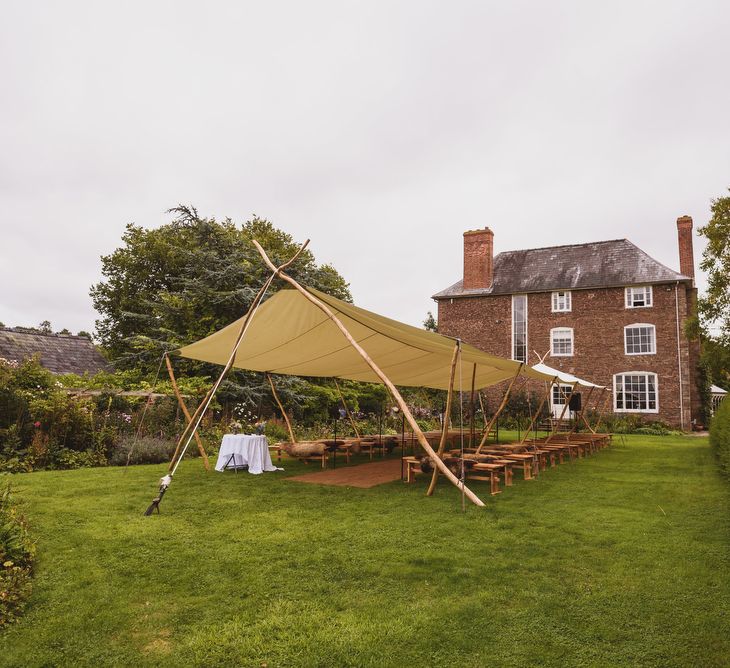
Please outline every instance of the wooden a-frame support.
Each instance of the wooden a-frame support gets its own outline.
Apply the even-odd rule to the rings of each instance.
[[[604,387],[603,393],[599,399],[596,404],[597,408],[598,418],[594,427],[595,431],[594,433],[597,433],[599,425],[606,413],[610,404],[611,397],[611,393],[608,389]],[[600,408],[600,403],[602,400],[604,404],[603,408]]]
[[[267,371],[266,375],[274,398],[286,423],[290,438],[292,444],[296,442],[291,423],[287,414],[280,400],[277,392],[274,385],[271,375]]]
[[[549,397],[551,393],[553,385],[557,380],[559,376],[555,376],[547,385],[547,389],[545,395],[532,418],[529,426],[520,441],[520,445],[524,444],[532,431],[535,423],[539,418],[545,403]]]
[[[558,387],[561,393],[565,399],[565,402],[556,426],[555,425],[551,431],[551,433],[546,439],[545,444],[548,444],[552,438],[558,431],[562,423],[565,413],[569,406],[570,401],[572,398],[579,383],[577,381],[571,386],[571,391],[567,398],[562,388],[560,383],[558,383]]]
[[[428,442],[398,390],[386,375],[375,363],[349,332],[342,322],[326,304],[303,288],[298,282],[283,272],[276,269],[264,250],[257,241],[253,239],[253,243],[269,268],[301,293],[308,300],[324,312],[327,316],[340,330],[352,347],[356,350],[371,369],[387,387],[399,407],[421,446],[433,459],[434,463],[451,482],[477,506],[485,506],[479,497],[475,494],[447,468]]]
[[[347,416],[354,431],[356,438],[360,438],[359,432],[347,404],[336,377],[333,377],[340,399],[344,407]]]
[[[501,403],[494,415],[490,420],[486,428],[485,429],[480,443],[476,450],[476,454],[479,454],[487,441],[492,427],[495,423],[499,416],[506,406],[511,390],[519,375],[525,363],[521,363],[517,371],[506,391]]]
[[[589,402],[595,388],[594,386],[591,386],[587,397],[585,402],[581,402],[581,408],[577,415],[572,428],[569,433],[569,436],[577,431],[580,421],[583,421],[588,427],[591,432],[593,432],[590,426],[587,422],[584,417],[584,413],[585,409]]]
[[[187,407],[180,393],[169,356],[166,352],[164,357],[174,393],[175,393],[179,406],[183,413],[186,421],[186,428],[191,422],[191,416]],[[210,471],[210,466],[206,451],[196,430],[194,435],[199,452],[203,460],[206,471]],[[171,462],[169,471],[173,467]]]
[[[309,240],[306,240],[294,255],[287,261],[278,267],[271,264],[272,274],[262,286],[254,298],[243,320],[228,360],[221,373],[197,408],[179,439],[172,458],[168,474],[161,479],[158,493],[144,513],[145,517],[151,515],[156,509],[159,514],[159,506],[170,484],[179,464],[216,392],[221,383],[234,363],[236,354],[253,316],[258,308],[266,292],[276,276],[296,260],[309,244]]]
[[[444,418],[442,426],[442,430],[437,453],[438,458],[442,457],[447,439],[449,421],[447,416],[450,416],[453,396],[453,388],[456,366],[461,347],[460,341],[457,340],[454,350],[451,363],[449,384],[447,396],[446,406],[444,410]],[[434,465],[431,481],[427,493],[427,497],[433,494],[437,481],[439,470]]]

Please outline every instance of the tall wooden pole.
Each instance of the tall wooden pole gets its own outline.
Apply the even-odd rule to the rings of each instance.
[[[291,423],[287,414],[280,400],[277,392],[274,385],[271,375],[267,371],[266,375],[272,391],[272,394],[279,408],[286,423],[290,438],[292,444],[296,443],[296,440],[293,431]]]
[[[341,400],[349,420],[357,438],[359,439],[360,435],[344,397],[336,377],[333,378]]]
[[[340,320],[326,304],[303,288],[298,282],[283,272],[279,272],[279,276],[302,294],[305,298],[323,311],[327,316],[340,330],[345,338],[360,355],[371,369],[387,387],[399,407],[421,446],[433,459],[435,464],[456,487],[464,492],[475,505],[484,506],[483,502],[456,477],[445,465],[428,442],[398,390],[389,379],[352,336]],[[252,241],[266,263],[270,268],[274,267],[263,249],[257,241]]]
[[[475,439],[475,383],[477,366],[474,362],[471,383],[470,406],[470,434],[469,447],[473,447]]]
[[[188,409],[180,393],[168,354],[166,353],[164,357],[174,393],[175,393],[179,406],[183,413],[186,420],[186,428],[191,422],[191,417]],[[210,471],[210,466],[208,458],[198,433],[195,431],[194,435],[199,452],[203,460],[206,471]]]
[[[451,364],[449,385],[446,405],[444,412],[445,419],[443,420],[442,429],[437,455],[440,459],[444,451],[448,432],[448,420],[445,416],[450,415],[453,396],[453,387],[457,360],[460,352],[460,341],[457,341],[453,354]],[[438,476],[438,469],[434,466],[432,477],[427,493],[428,497],[432,495],[435,488]]]
[[[506,405],[512,388],[520,373],[525,363],[520,363],[517,371],[506,391],[501,403],[485,430],[480,443],[476,451],[478,455],[488,440],[490,430]]]

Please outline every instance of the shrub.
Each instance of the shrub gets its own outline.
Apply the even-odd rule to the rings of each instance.
[[[726,400],[722,401],[713,418],[710,429],[710,444],[715,453],[719,465],[725,474],[730,475],[730,400]]]
[[[147,464],[169,462],[174,452],[176,444],[175,440],[169,440],[152,436],[146,436],[140,437],[135,444],[133,436],[128,436],[122,438],[114,447],[110,453],[109,464],[118,466],[126,465],[128,456],[131,450],[130,464]],[[192,446],[196,452],[198,451]]]
[[[17,512],[11,493],[9,480],[2,480],[8,476],[1,476],[0,481],[0,628],[14,621],[19,617],[30,594],[32,569],[35,547],[29,536],[24,520]]]

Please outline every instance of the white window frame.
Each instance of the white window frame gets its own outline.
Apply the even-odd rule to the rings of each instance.
[[[659,412],[659,400],[658,377],[657,373],[642,371],[627,371],[619,373],[613,375],[613,406],[614,412],[623,413],[650,413],[655,414]],[[625,408],[624,376],[643,376],[645,379],[645,400],[648,407],[644,409],[638,408]],[[654,408],[648,408],[649,402],[649,378],[651,375],[654,380]],[[621,389],[623,407],[618,408],[618,398],[619,392],[617,380],[620,376],[622,378]]]
[[[552,312],[572,312],[572,298],[571,291],[566,290],[564,291],[556,291],[552,292]],[[563,302],[561,305],[561,296],[562,295]]]
[[[556,357],[572,357],[575,351],[574,340],[574,332],[573,328],[565,327],[558,327],[550,329],[550,342],[551,356]],[[569,337],[565,335],[559,338],[570,338],[570,352],[566,353],[564,352],[560,353],[555,351],[555,335],[559,332],[563,334],[569,333]]]
[[[625,354],[629,356],[650,355],[655,355],[657,351],[656,336],[656,326],[650,323],[632,323],[624,327],[624,346]],[[651,341],[652,345],[652,350],[648,352],[629,352],[628,349],[627,330],[636,328],[650,328],[652,335]]]
[[[633,286],[625,288],[625,308],[649,308],[653,306],[653,295],[652,286],[648,285],[646,286]],[[644,304],[637,304],[634,303],[634,291],[642,291]]]
[[[523,362],[526,364],[529,356],[528,349],[528,296],[525,294],[520,294],[518,295],[512,295],[511,331],[511,356],[513,360]],[[524,298],[525,310],[524,308],[525,319],[524,329],[525,331],[525,360],[517,359],[515,356],[515,298]]]

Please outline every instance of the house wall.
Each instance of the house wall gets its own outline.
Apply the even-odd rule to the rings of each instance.
[[[538,363],[536,352],[541,356],[548,353],[544,361],[550,366],[603,385],[613,386],[613,375],[620,372],[641,371],[656,373],[658,377],[658,413],[636,413],[648,420],[660,420],[677,427],[690,428],[692,416],[699,409],[692,388],[697,376],[690,362],[690,346],[684,334],[683,324],[688,312],[688,291],[684,284],[653,285],[653,307],[626,309],[624,288],[612,288],[572,291],[572,311],[567,313],[552,313],[550,292],[528,294],[528,363]],[[511,358],[511,294],[438,300],[439,331],[450,336],[457,336],[491,354]],[[635,323],[648,323],[656,326],[656,355],[626,355],[624,349],[624,326]],[[551,356],[550,352],[550,329],[555,327],[571,327],[574,331],[574,355],[569,357]],[[675,287],[679,310],[680,343],[678,356]],[[496,405],[496,393],[505,389],[501,387],[488,394],[492,408]],[[680,359],[681,363],[682,396],[680,400]]]

